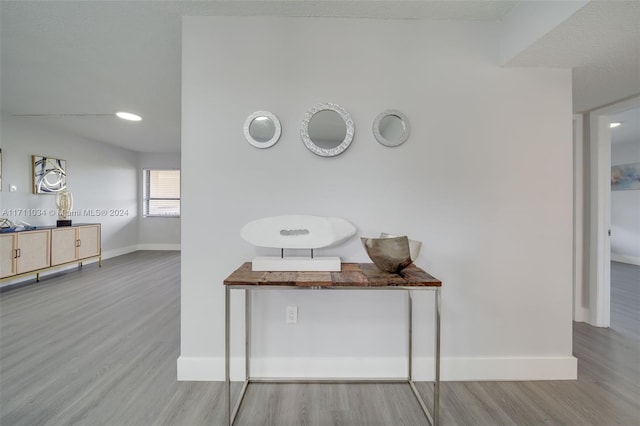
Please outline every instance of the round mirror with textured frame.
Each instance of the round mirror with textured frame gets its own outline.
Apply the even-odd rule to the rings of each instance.
[[[373,133],[377,141],[383,145],[393,147],[400,145],[407,140],[410,132],[410,128],[408,118],[401,112],[397,110],[385,110],[376,117],[373,124]]]
[[[255,147],[260,148],[268,148],[272,146],[278,141],[281,134],[281,125],[277,117],[269,111],[257,111],[247,117],[244,124],[244,132],[246,140]]]
[[[320,103],[308,110],[302,123],[301,131],[301,137],[304,144],[310,151],[317,155],[325,157],[331,157],[336,156],[344,152],[352,142],[354,134],[354,123],[349,113],[339,105],[331,103]]]

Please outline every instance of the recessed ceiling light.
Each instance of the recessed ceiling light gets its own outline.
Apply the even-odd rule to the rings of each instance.
[[[135,114],[126,112],[118,112],[117,111],[116,116],[122,119],[132,121],[141,121],[142,119],[141,117]]]
[[[619,122],[611,122],[610,124],[610,128],[614,128],[619,126],[623,123]]]

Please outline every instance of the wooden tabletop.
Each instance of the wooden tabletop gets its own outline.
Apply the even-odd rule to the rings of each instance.
[[[276,286],[321,287],[379,287],[392,286],[441,287],[441,282],[422,269],[412,264],[397,274],[383,272],[372,263],[342,263],[342,270],[338,272],[274,272],[252,271],[251,262],[247,262],[242,265],[228,277],[224,281],[224,285],[231,286],[257,286],[261,285]]]

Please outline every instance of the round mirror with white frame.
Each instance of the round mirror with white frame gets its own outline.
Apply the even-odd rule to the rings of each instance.
[[[281,125],[277,117],[269,111],[257,111],[247,117],[244,124],[244,132],[246,140],[255,147],[260,148],[268,148],[274,145],[279,140],[281,133]]]
[[[322,103],[316,105],[307,111],[303,120],[301,130],[301,137],[305,146],[312,152],[317,155],[325,157],[332,157],[340,154],[346,150],[352,142],[354,134],[354,123],[349,113],[339,105],[331,103]]]
[[[407,140],[410,132],[410,128],[408,118],[401,112],[397,110],[385,110],[376,117],[373,124],[373,133],[377,141],[383,145],[393,147],[400,145]]]

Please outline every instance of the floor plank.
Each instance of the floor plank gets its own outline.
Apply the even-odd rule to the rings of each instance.
[[[611,328],[623,334],[640,341],[640,266],[618,262],[611,262]]]
[[[87,264],[83,269],[54,275],[37,284],[20,287],[0,293],[0,425],[181,425],[224,425],[224,388],[222,383],[176,381],[176,360],[179,356],[180,252],[156,252],[142,251],[104,261],[103,268]],[[579,358],[577,381],[499,382],[443,382],[441,396],[442,425],[640,425],[640,339],[622,330],[594,328],[577,322],[574,326],[574,354]],[[326,384],[290,385],[256,384],[250,387],[237,419],[236,425],[346,425],[416,425],[424,423],[424,417],[408,386],[393,384]],[[427,402],[432,398],[432,383],[417,383]],[[234,384],[233,393],[239,392],[239,384]]]

